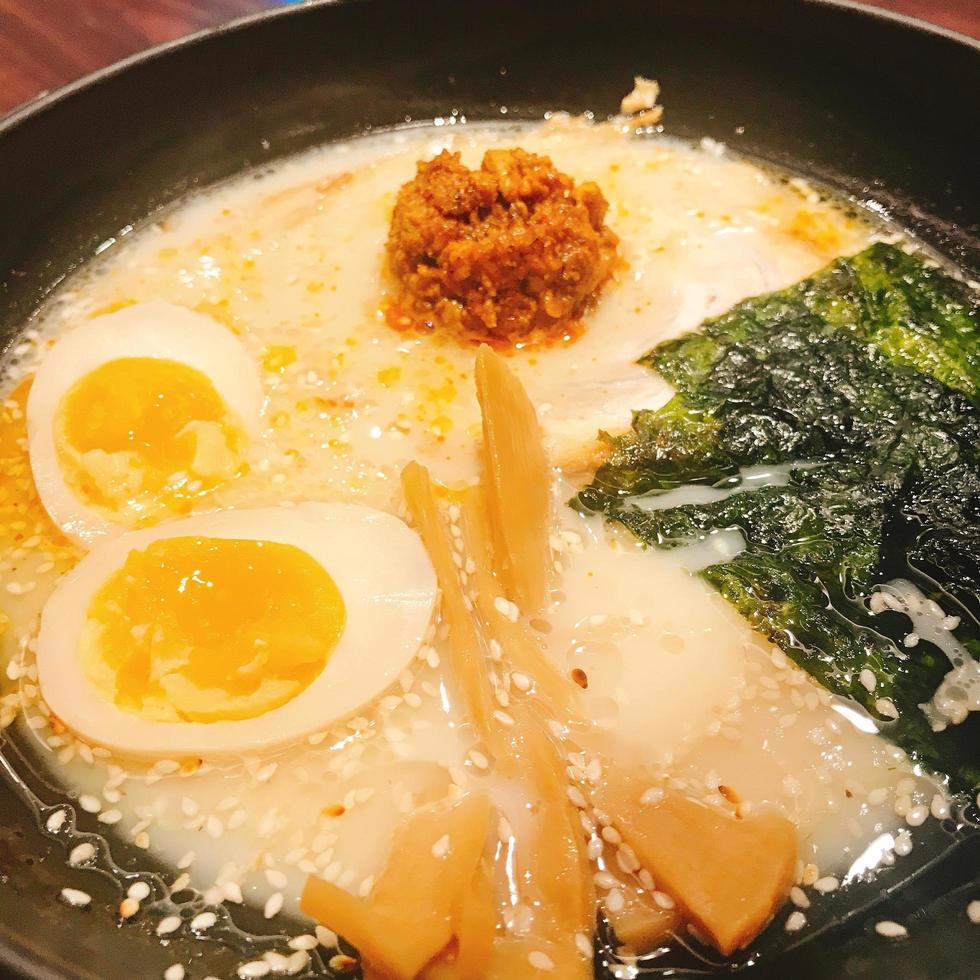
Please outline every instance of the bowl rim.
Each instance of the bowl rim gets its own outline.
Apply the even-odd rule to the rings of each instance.
[[[52,90],[43,90],[0,116],[0,140],[30,119],[67,100],[76,94],[94,87],[137,65],[164,57],[172,52],[194,47],[212,38],[250,29],[253,25],[280,18],[299,17],[322,8],[371,3],[375,0],[304,0],[291,5],[258,11],[145,48],[93,71]],[[792,0],[799,5],[830,8],[846,14],[889,22],[909,31],[934,35],[980,53],[980,40],[920,18],[856,0]]]

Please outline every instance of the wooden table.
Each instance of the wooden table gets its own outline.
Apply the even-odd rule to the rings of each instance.
[[[0,114],[45,90],[54,89],[89,72],[152,45],[241,16],[284,4],[290,0],[0,0]],[[870,0],[877,5],[914,16],[980,39],[980,2],[976,0]]]

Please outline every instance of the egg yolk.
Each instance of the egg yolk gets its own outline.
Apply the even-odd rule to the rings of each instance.
[[[80,499],[114,513],[120,520],[137,525],[189,511],[195,499],[243,472],[244,436],[220,394],[205,374],[183,363],[165,359],[133,357],[108,361],[79,379],[63,398],[57,416],[55,439],[65,480]]]
[[[143,550],[130,551],[125,563],[106,580],[89,605],[80,651],[86,676],[108,699],[122,709],[154,721],[216,722],[256,717],[293,699],[320,675],[343,630],[347,614],[339,590],[327,571],[308,553],[292,545],[257,540],[175,536],[154,541]]]

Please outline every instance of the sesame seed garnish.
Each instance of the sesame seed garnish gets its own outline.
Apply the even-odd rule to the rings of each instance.
[[[894,720],[899,717],[899,712],[893,701],[887,698],[879,698],[875,703],[876,710],[883,716]]]
[[[672,897],[665,893],[660,891],[653,891],[652,896],[655,903],[661,908],[667,910],[673,909],[676,904]]]
[[[77,866],[88,862],[96,854],[96,847],[90,842],[83,842],[72,849],[69,856],[69,864],[73,866]]]
[[[834,891],[839,887],[839,883],[838,879],[832,876],[826,876],[820,878],[813,883],[814,889],[822,894],[827,894]]]
[[[127,897],[120,902],[118,909],[119,915],[126,920],[136,914],[140,907],[140,902],[131,897]]]
[[[182,856],[178,861],[176,866],[179,870],[183,870],[189,868],[196,858],[196,855],[194,851],[189,851]]]
[[[785,932],[796,932],[803,928],[806,924],[806,917],[802,912],[797,910],[792,912],[787,918],[784,926]]]
[[[338,954],[330,958],[328,965],[332,971],[349,972],[355,969],[359,962],[354,958],[345,954]]]
[[[298,950],[286,958],[286,963],[285,972],[290,975],[294,975],[303,971],[310,961],[309,953],[304,950]]]
[[[618,883],[616,877],[606,870],[600,870],[593,875],[593,879],[597,887],[604,890],[614,889]]]
[[[94,814],[101,810],[101,803],[98,798],[89,794],[84,794],[78,798],[79,805],[83,811]]]
[[[191,921],[190,926],[193,931],[203,931],[209,929],[215,925],[217,921],[217,917],[215,913],[208,911],[197,914]]]
[[[271,968],[269,964],[263,960],[255,960],[240,965],[237,969],[237,975],[244,980],[250,980],[267,976],[271,972]]]
[[[316,936],[308,934],[302,934],[289,939],[288,946],[294,950],[313,950],[317,945],[318,941]]]
[[[149,885],[143,881],[138,881],[131,884],[127,890],[127,895],[137,901],[141,901],[147,898],[150,894],[151,890]]]
[[[269,868],[265,870],[264,874],[267,881],[273,888],[282,889],[286,887],[288,883],[288,878],[284,873],[276,869]]]
[[[171,894],[175,894],[180,892],[187,888],[190,883],[190,875],[186,873],[181,873],[174,881],[170,887]]]
[[[67,818],[67,811],[59,809],[51,813],[48,817],[45,824],[46,829],[51,833],[55,833],[59,831],[65,823]]]
[[[869,668],[865,668],[860,671],[859,680],[863,687],[869,692],[873,692],[875,689],[877,681],[873,672]]]
[[[431,852],[434,857],[438,858],[442,858],[448,855],[451,846],[451,842],[448,835],[443,835],[432,845]]]
[[[817,881],[820,876],[818,867],[814,863],[809,863],[804,866],[801,875],[801,884],[805,886],[811,886]]]
[[[898,832],[895,836],[894,853],[901,857],[907,856],[911,852],[913,845],[911,837],[908,832],[903,830]]]
[[[809,908],[811,903],[808,897],[800,887],[794,885],[790,891],[790,898],[793,904],[802,909]]]
[[[181,920],[179,916],[174,915],[164,917],[159,923],[156,928],[156,932],[158,936],[163,936],[168,935],[178,930],[181,925]]]
[[[980,900],[973,900],[967,905],[966,912],[967,916],[972,924],[980,924]]]
[[[285,973],[287,969],[288,958],[280,952],[269,950],[271,951],[265,951],[262,955],[263,960],[268,964],[274,973]]]
[[[643,792],[640,798],[641,805],[655,805],[663,801],[665,795],[664,790],[658,787],[652,787]]]
[[[338,943],[338,938],[336,933],[321,925],[315,926],[315,935],[318,943],[325,948],[336,948]]]
[[[83,891],[71,888],[63,888],[60,893],[62,899],[68,904],[74,907],[84,907],[90,904],[91,900],[91,896],[87,893]]]
[[[224,832],[224,823],[216,816],[212,814],[208,816],[205,822],[205,828],[207,832],[211,837],[216,839],[221,837]]]
[[[123,815],[121,811],[117,809],[110,809],[100,813],[97,819],[100,822],[107,825],[112,825],[121,821]]]
[[[587,802],[581,791],[576,786],[569,786],[567,789],[567,795],[571,803],[579,809],[583,809],[587,806]]]
[[[907,937],[908,933],[907,929],[903,926],[891,920],[886,920],[876,923],[875,930],[879,936],[891,939],[902,939]]]
[[[625,897],[620,889],[614,888],[608,894],[606,898],[606,907],[612,913],[620,912],[625,906]]]
[[[867,798],[868,805],[877,806],[883,804],[887,798],[888,792],[887,788],[876,788],[868,793]]]
[[[929,815],[930,809],[923,805],[918,805],[911,808],[908,812],[905,818],[908,825],[914,827],[922,825]]]
[[[543,952],[535,950],[528,955],[528,961],[532,968],[542,971],[550,971],[554,969],[554,963],[548,955]]]
[[[166,969],[163,974],[164,980],[184,980],[185,974],[185,967],[177,962]]]
[[[225,881],[221,887],[225,900],[238,904],[242,904],[244,900],[240,885],[234,881]]]
[[[949,804],[941,794],[935,794],[932,798],[930,805],[930,812],[935,819],[940,820],[948,818],[950,814]]]
[[[265,919],[270,919],[274,917],[281,911],[284,901],[283,894],[277,891],[270,895],[264,906],[263,912]]]

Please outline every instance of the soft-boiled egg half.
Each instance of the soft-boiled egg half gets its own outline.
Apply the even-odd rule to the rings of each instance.
[[[356,504],[306,502],[294,506],[223,511],[169,522],[118,536],[94,548],[62,581],[44,607],[36,645],[40,689],[53,713],[82,739],[121,754],[149,757],[218,757],[264,750],[302,737],[352,713],[382,693],[412,661],[429,627],[437,592],[434,571],[419,536],[395,516]]]
[[[208,316],[170,303],[153,302],[131,306],[94,318],[64,335],[47,354],[32,384],[27,406],[30,460],[40,499],[53,520],[72,538],[89,547],[100,538],[188,513],[196,500],[245,471],[245,451],[258,426],[264,396],[255,363],[230,331]]]

